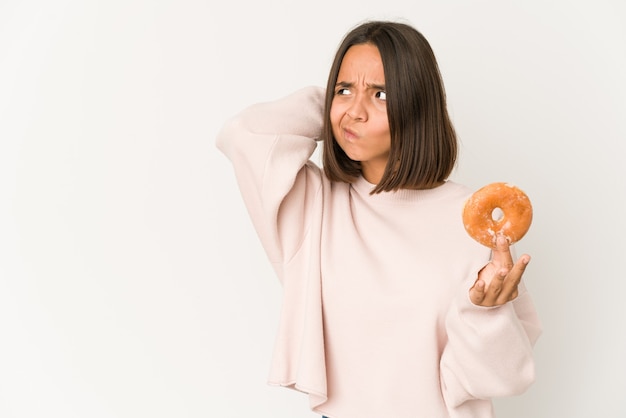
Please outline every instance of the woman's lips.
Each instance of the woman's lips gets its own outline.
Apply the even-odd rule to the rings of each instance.
[[[354,131],[348,128],[343,128],[344,132],[344,136],[346,140],[351,141],[357,140],[358,138],[358,134]]]

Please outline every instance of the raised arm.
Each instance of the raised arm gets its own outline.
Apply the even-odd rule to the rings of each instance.
[[[246,109],[227,122],[218,135],[216,145],[232,162],[241,193],[253,223],[270,260],[276,264],[288,258],[295,252],[305,230],[308,217],[316,195],[321,187],[321,170],[308,160],[316,148],[316,141],[321,133],[324,96],[324,89],[316,87],[307,87],[279,100],[254,105]]]

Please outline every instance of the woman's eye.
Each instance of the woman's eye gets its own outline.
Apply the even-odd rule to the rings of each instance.
[[[386,100],[386,92],[384,91],[380,91],[376,93],[376,97],[379,99],[384,100]]]
[[[346,88],[341,88],[337,90],[336,95],[345,95],[350,94],[350,90]]]

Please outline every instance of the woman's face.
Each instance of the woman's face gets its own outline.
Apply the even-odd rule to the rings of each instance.
[[[371,44],[361,44],[350,47],[343,58],[338,76],[330,111],[330,116],[333,134],[339,145],[349,158],[356,161],[360,161],[363,175],[367,181],[373,184],[378,184],[384,172],[387,162],[391,143],[386,104],[385,79],[382,61],[377,47]]]

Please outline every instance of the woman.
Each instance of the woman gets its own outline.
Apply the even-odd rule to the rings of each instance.
[[[522,393],[534,380],[533,345],[540,333],[540,323],[521,278],[530,257],[524,254],[514,264],[506,238],[499,237],[492,251],[471,240],[460,221],[463,204],[472,191],[447,179],[456,161],[457,145],[455,133],[447,113],[444,89],[435,58],[427,40],[411,26],[402,23],[374,21],[362,24],[348,33],[337,51],[326,89],[307,87],[275,102],[253,105],[225,124],[216,143],[232,162],[245,203],[263,245],[284,288],[283,306],[269,382],[308,393],[312,410],[330,418],[392,417],[493,417],[492,398]],[[309,160],[319,141],[323,143],[323,170]]]

